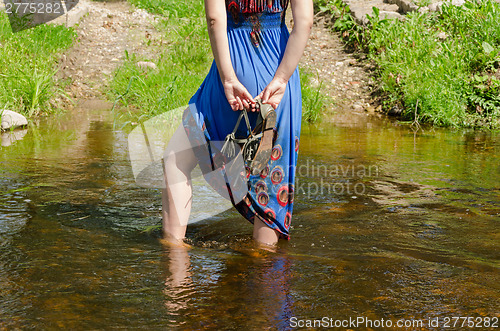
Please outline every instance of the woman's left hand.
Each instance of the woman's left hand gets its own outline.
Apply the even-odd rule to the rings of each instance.
[[[275,77],[266,87],[255,99],[261,99],[263,103],[269,104],[275,109],[277,108],[284,94],[286,89],[287,81],[283,79]]]

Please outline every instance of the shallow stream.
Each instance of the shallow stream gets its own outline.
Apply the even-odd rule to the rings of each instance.
[[[160,190],[140,188],[135,184],[127,154],[127,135],[116,127],[109,109],[90,105],[74,113],[45,120],[36,128],[30,128],[22,139],[0,149],[0,328],[73,329],[99,329],[126,328],[162,329],[173,327],[184,329],[216,328],[221,329],[289,329],[300,319],[355,319],[360,317],[373,320],[424,320],[423,329],[441,329],[428,324],[429,319],[468,316],[498,318],[500,311],[499,236],[500,210],[500,134],[432,128],[415,133],[408,127],[389,120],[366,120],[350,125],[330,123],[303,127],[300,150],[294,214],[290,242],[280,242],[277,252],[258,251],[251,242],[252,226],[232,211],[189,226],[188,237],[194,248],[187,250],[163,247],[158,239],[159,231],[150,229],[160,224]],[[358,330],[370,325],[360,324]]]

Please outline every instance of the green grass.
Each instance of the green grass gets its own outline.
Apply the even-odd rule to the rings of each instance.
[[[203,2],[193,0],[172,2],[165,1],[131,0],[130,2],[136,6],[165,17],[157,27],[164,36],[166,43],[161,46],[150,45],[152,53],[156,55],[155,59],[147,58],[139,58],[134,54],[126,54],[126,59],[123,65],[117,69],[115,76],[110,85],[111,89],[110,97],[114,98],[124,93],[132,79],[129,92],[119,101],[131,108],[138,109],[140,114],[149,117],[180,106],[186,105],[201,83],[208,70],[213,59],[205,23]],[[146,71],[137,67],[136,62],[145,60],[154,62],[158,69]]]
[[[120,104],[139,111],[133,116],[146,117],[151,117],[161,113],[187,104],[189,100],[199,87],[208,71],[213,59],[206,26],[203,1],[194,0],[178,1],[174,2],[150,0],[129,0],[135,6],[165,17],[157,27],[163,34],[167,44],[160,47],[153,45],[149,46],[157,58],[140,58],[134,54],[126,54],[125,63],[115,72],[115,76],[111,84],[110,98],[114,99],[128,91],[120,100]],[[304,104],[304,120],[311,122],[318,120],[322,109],[326,108],[325,99],[318,94],[316,89],[310,87],[306,76],[302,89]],[[136,62],[151,59],[157,66],[156,70],[145,71],[137,67]]]
[[[186,1],[163,0],[129,0],[129,2],[139,8],[145,9],[151,13],[158,14],[163,16],[167,18],[185,18],[204,17],[204,8],[203,1],[185,0]]]
[[[397,20],[380,20],[376,9],[366,29],[350,25],[351,17],[345,7],[337,1],[323,2],[322,8],[337,13],[336,29],[341,32],[347,43],[368,53],[369,57],[379,65],[377,74],[381,88],[385,109],[401,109],[403,119],[427,122],[442,126],[499,128],[500,124],[500,82],[499,78],[500,52],[500,4],[490,0],[474,0],[461,7],[444,5],[441,13],[409,13],[403,23]]]
[[[29,117],[52,111],[54,107],[52,103],[56,95],[63,93],[54,76],[56,71],[58,55],[71,46],[76,36],[74,29],[46,24],[41,25],[34,28],[15,33],[12,32],[6,13],[0,13],[0,108],[10,109],[24,114]]]
[[[321,81],[318,85],[313,83],[313,78],[312,74],[306,71],[302,70],[301,73],[301,81],[302,103],[302,122],[313,123],[320,121],[328,106],[332,103],[332,99],[325,94],[322,88],[323,84]]]

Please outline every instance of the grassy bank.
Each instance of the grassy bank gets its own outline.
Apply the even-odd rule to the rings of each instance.
[[[152,0],[129,0],[134,6],[165,17],[157,27],[164,36],[164,43],[160,46],[150,45],[153,53],[158,55],[154,58],[139,58],[134,54],[127,54],[125,62],[116,72],[113,80],[110,85],[111,89],[109,96],[113,99],[127,92],[120,100],[121,104],[126,106],[130,109],[138,109],[138,116],[149,117],[187,104],[190,98],[196,91],[202,82],[213,60],[206,25],[203,2],[194,0],[171,2]],[[323,98],[318,97],[316,89],[310,87],[307,83],[310,79],[308,75],[304,75],[303,91],[304,97],[304,120],[311,122],[317,121],[326,103]],[[156,70],[144,71],[135,64],[139,61],[152,61],[158,66]]]
[[[131,0],[130,2],[136,6],[165,17],[157,27],[164,36],[164,43],[160,46],[150,45],[152,53],[156,54],[156,58],[139,58],[134,54],[127,54],[125,62],[116,72],[114,79],[110,84],[112,91],[111,96],[114,97],[125,92],[131,79],[130,90],[122,99],[123,103],[131,108],[140,109],[140,115],[153,116],[168,110],[187,104],[189,99],[196,91],[208,70],[212,60],[209,42],[204,19],[203,2],[190,0],[189,1],[165,2],[146,0]],[[157,66],[157,70],[144,71],[135,64],[139,61],[149,61],[151,59]]]
[[[404,21],[380,19],[376,10],[367,27],[362,28],[355,24],[349,13],[349,9],[339,0],[323,0],[318,3],[322,10],[328,10],[337,17],[333,28],[339,31],[349,47],[360,49],[368,54],[369,58],[376,62],[378,69],[376,74],[379,80],[384,108],[387,112],[399,114],[406,120],[428,122],[442,126],[500,128],[500,4],[490,0],[476,0],[468,2],[462,7],[444,5],[441,13],[409,13]]]
[[[70,47],[76,36],[75,31],[71,28],[46,24],[41,25],[34,28],[15,33],[12,32],[7,15],[0,11],[0,109],[8,109],[20,112],[30,117],[36,115],[49,112],[54,108],[53,101],[57,94],[63,93],[54,76],[56,72],[57,62],[60,53]]]

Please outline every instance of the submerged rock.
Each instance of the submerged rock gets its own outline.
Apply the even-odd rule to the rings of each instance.
[[[1,126],[1,130],[5,130],[14,129],[19,127],[26,126],[28,123],[26,117],[20,114],[10,110],[0,110]]]

